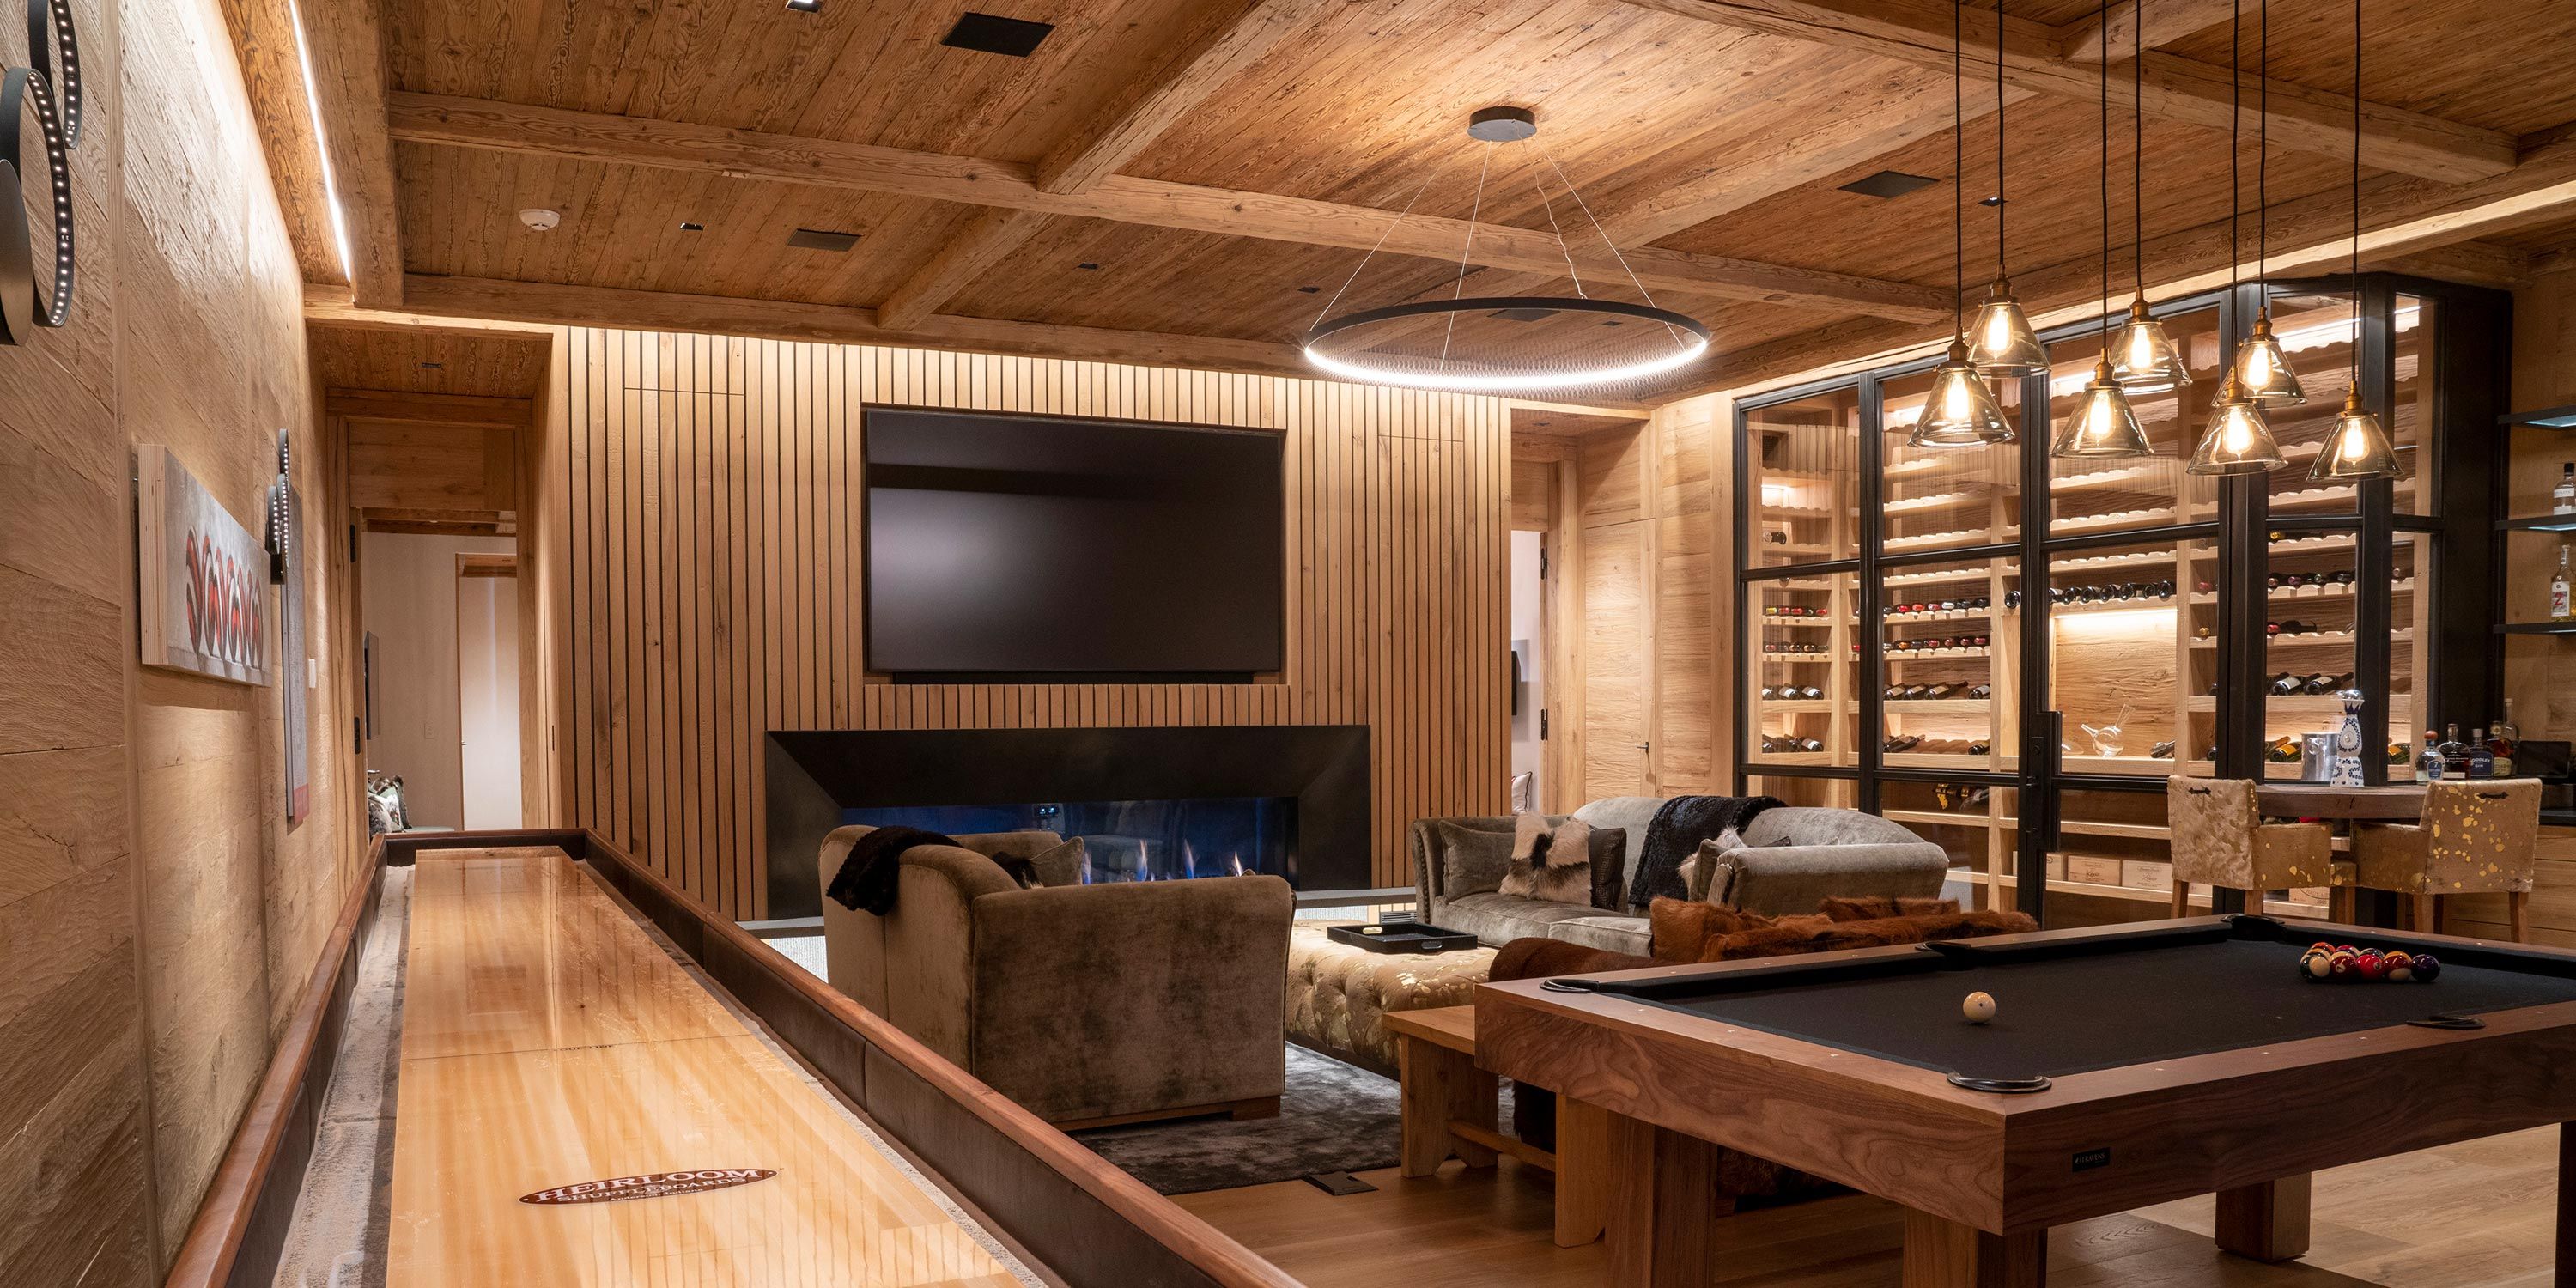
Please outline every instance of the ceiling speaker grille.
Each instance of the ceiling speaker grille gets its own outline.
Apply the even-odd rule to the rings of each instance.
[[[1029,56],[1054,29],[1051,24],[1017,19],[970,11],[961,16],[941,42],[944,46],[1023,58]]]

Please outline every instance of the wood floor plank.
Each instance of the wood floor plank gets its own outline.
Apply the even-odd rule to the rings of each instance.
[[[1023,1283],[928,1188],[903,1171],[816,1083],[742,1023],[657,944],[596,881],[556,849],[423,857],[416,871],[392,1183],[387,1288],[669,1285],[674,1288],[1017,1287]],[[522,1196],[616,1178],[734,1169],[775,1175],[721,1188],[607,1202],[524,1204]]]

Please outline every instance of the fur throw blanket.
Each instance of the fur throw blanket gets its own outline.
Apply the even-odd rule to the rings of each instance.
[[[1695,963],[1768,957],[2029,932],[2040,928],[2026,913],[1997,911],[1962,912],[1952,900],[1880,901],[1891,905],[1890,914],[1859,919],[1838,919],[1826,912],[1805,916],[1765,918],[1722,906],[1668,898],[1655,900],[1651,909],[1651,944],[1658,963]],[[1891,911],[1899,903],[1919,906],[1904,912]],[[1853,901],[1833,901],[1866,905],[1869,901]]]
[[[1647,909],[1656,898],[1684,898],[1687,892],[1681,866],[1697,854],[1702,842],[1739,832],[1763,811],[1784,804],[1774,797],[1679,796],[1663,802],[1650,822],[1641,849],[1635,878],[1626,895],[1631,910]]]
[[[908,827],[892,826],[872,829],[855,840],[825,893],[844,907],[883,916],[893,908],[899,886],[900,856],[913,847],[925,845],[955,846],[959,843],[944,835]]]

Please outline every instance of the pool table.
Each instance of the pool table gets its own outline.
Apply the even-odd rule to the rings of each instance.
[[[2196,1194],[2217,1193],[2219,1245],[2267,1261],[2306,1251],[2310,1172],[2437,1145],[2576,1119],[2576,952],[2236,915],[1486,985],[1475,994],[1478,1065],[1614,1114],[1612,1274],[1616,1288],[1699,1288],[1709,1282],[1708,1226],[1728,1208],[1714,1187],[1718,1145],[1759,1156],[1892,1200],[1907,1208],[1903,1265],[1907,1288],[2027,1288],[2044,1283],[2048,1227]],[[2431,983],[2303,981],[2297,958],[2319,940],[2434,952],[2445,968]],[[1991,1022],[1968,1023],[1960,1003],[1977,990],[1997,999]],[[2563,1197],[2557,1283],[2576,1284]]]

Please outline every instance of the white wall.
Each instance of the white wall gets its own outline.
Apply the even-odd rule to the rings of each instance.
[[[376,637],[373,658],[373,736],[366,745],[368,769],[403,777],[410,820],[414,825],[464,827],[459,690],[456,554],[465,553],[511,553],[516,543],[510,538],[368,533],[362,537],[360,575],[363,587],[364,628]],[[519,761],[514,749],[509,761],[514,775]]]
[[[1517,714],[1512,717],[1510,772],[1542,774],[1543,745],[1539,739],[1539,714],[1545,704],[1544,584],[1539,573],[1544,534],[1533,531],[1512,531],[1510,536],[1510,639],[1521,654],[1522,675]],[[1532,800],[1545,800],[1543,774]]]
[[[470,829],[513,829],[522,826],[517,593],[516,577],[473,576],[456,580],[463,825]]]

